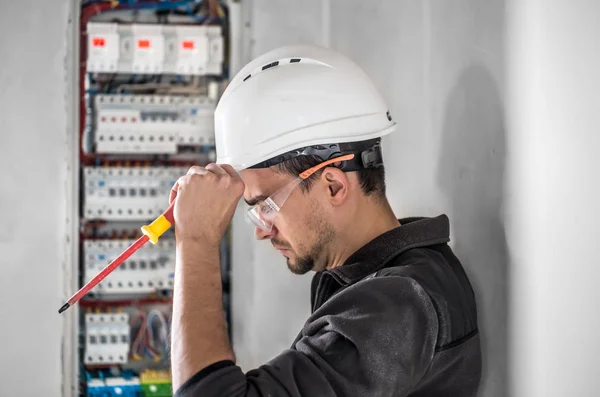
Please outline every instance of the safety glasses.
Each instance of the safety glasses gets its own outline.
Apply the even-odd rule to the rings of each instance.
[[[271,232],[274,220],[291,193],[305,180],[319,170],[333,163],[350,160],[354,158],[354,153],[337,157],[323,162],[303,172],[296,178],[264,200],[249,208],[247,212],[249,219],[259,228],[266,232]]]

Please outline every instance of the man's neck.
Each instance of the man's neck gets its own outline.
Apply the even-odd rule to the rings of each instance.
[[[351,222],[344,229],[339,231],[334,247],[331,247],[331,255],[327,260],[327,269],[331,269],[335,267],[342,266],[350,256],[371,241],[380,235],[399,226],[400,223],[394,214],[386,198],[384,198],[376,205],[366,205],[354,212],[350,218]]]

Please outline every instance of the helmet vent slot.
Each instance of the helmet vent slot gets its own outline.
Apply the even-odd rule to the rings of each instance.
[[[280,65],[280,63],[282,63],[289,62],[290,64],[297,63],[304,61],[300,58],[291,58],[287,59],[284,59],[272,62],[263,66],[259,69],[255,69],[244,78],[243,78],[242,82],[246,81],[252,77],[257,75],[266,70],[274,67]]]
[[[278,65],[279,65],[279,61],[274,61],[276,62],[273,62],[269,64],[263,66],[262,69],[263,71],[272,67],[274,67]]]

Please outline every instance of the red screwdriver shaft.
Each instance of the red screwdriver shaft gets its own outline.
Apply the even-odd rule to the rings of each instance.
[[[142,246],[149,241],[148,236],[144,235],[137,240],[115,259],[86,284],[77,292],[58,310],[60,314],[76,303],[93,288],[98,284]]]
[[[158,239],[174,222],[173,213],[174,201],[165,212],[151,224],[143,227],[142,230],[145,234],[136,241],[87,283],[64,304],[59,310],[59,314],[63,312],[76,303],[93,288],[98,284],[135,252],[152,238],[154,244]]]

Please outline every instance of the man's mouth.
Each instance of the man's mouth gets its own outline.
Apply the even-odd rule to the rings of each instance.
[[[282,246],[274,245],[272,246],[277,250],[283,255],[287,257],[289,255],[285,255],[289,252],[290,252],[290,248]]]

